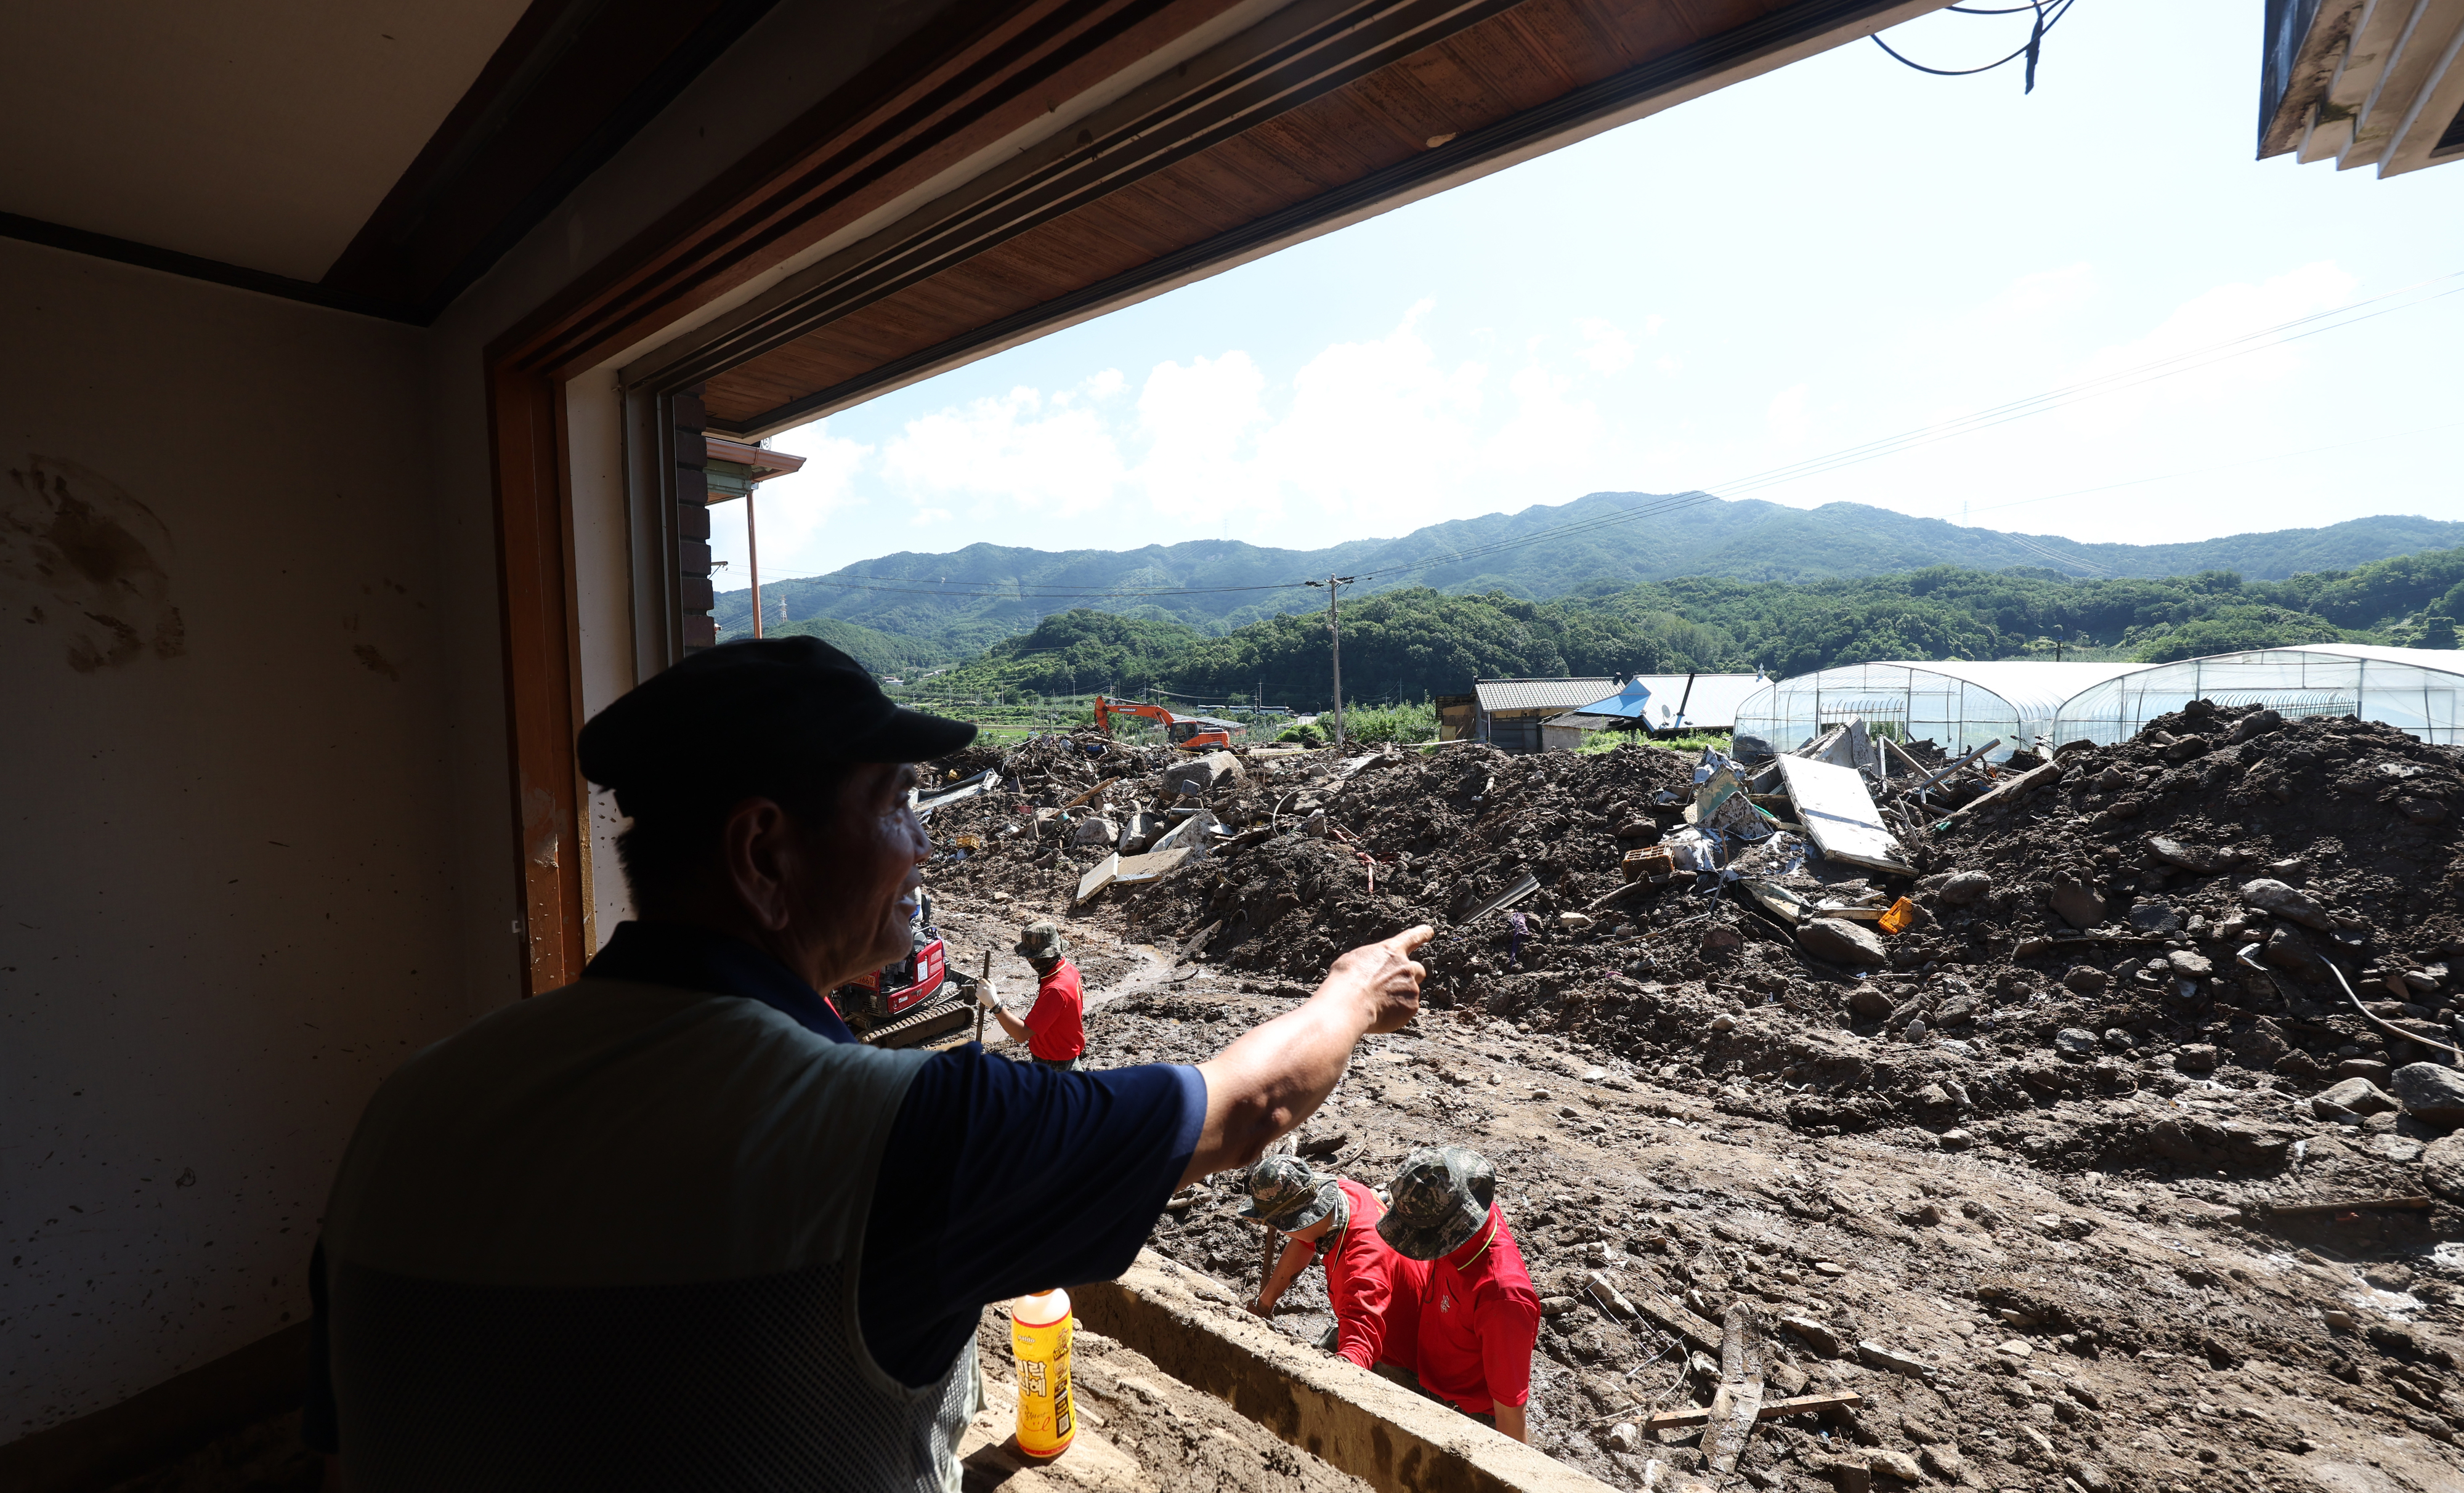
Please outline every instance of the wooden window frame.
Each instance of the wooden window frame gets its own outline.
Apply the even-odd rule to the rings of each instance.
[[[961,0],[489,346],[485,354],[522,961],[521,991],[534,995],[576,979],[589,955],[591,849],[573,742],[583,715],[566,384],[627,348],[667,344],[622,378],[621,396],[634,676],[644,678],[682,657],[673,400],[714,374],[870,295],[876,245],[827,260],[736,312],[695,322],[714,302],[1018,131],[1227,11],[1234,0]],[[1793,0],[1748,26],[1485,127],[1352,189],[1336,189],[1120,276],[1001,320],[772,414],[803,420],[1207,274],[1933,8],[1942,0]],[[1489,12],[1482,0],[1357,0],[1363,11],[1419,16],[1433,31]],[[992,243],[1051,207],[1032,191],[961,235]],[[1376,26],[1348,32],[1363,50],[1388,44]]]

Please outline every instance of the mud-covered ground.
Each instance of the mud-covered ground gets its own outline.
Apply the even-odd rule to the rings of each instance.
[[[1444,1140],[1477,1147],[1498,1165],[1504,1208],[1551,1309],[1536,1361],[1532,1437],[1543,1449],[1617,1486],[1643,1487],[1651,1459],[1688,1473],[1700,1453],[1683,1443],[1610,1452],[1605,1433],[1656,1410],[1707,1402],[1709,1384],[1651,1323],[1616,1321],[1581,1291],[1585,1272],[1603,1269],[1626,1295],[1681,1301],[1713,1321],[1742,1293],[1767,1315],[1811,1318],[1843,1350],[1837,1356],[1776,1328],[1766,1348],[1773,1394],[1848,1388],[1866,1396],[1853,1422],[1765,1422],[1743,1466],[1756,1488],[1835,1486],[1841,1458],[1891,1487],[1888,1452],[1927,1485],[2058,1490],[2221,1487],[2446,1490],[2464,1485],[2452,1430],[2464,1416],[2453,1355],[2464,1325],[2449,1297],[2464,1257],[2397,1213],[2256,1227],[2217,1197],[2235,1196],[2233,1181],[2042,1171],[2022,1157],[1953,1154],[1889,1135],[1814,1137],[1773,1122],[1730,1115],[1605,1057],[1474,1014],[1424,1017],[1419,1031],[1371,1039],[1305,1138],[1340,1133],[1339,1171],[1379,1187],[1410,1148]],[[1217,986],[1103,1005],[1089,1024],[1103,1062],[1197,1061],[1290,1001]],[[1238,1177],[1224,1176],[1157,1226],[1156,1248],[1250,1296],[1261,1279],[1261,1232],[1237,1219]],[[1327,1326],[1322,1276],[1313,1269],[1283,1299],[1276,1325],[1308,1341]],[[1859,1364],[1856,1344],[1869,1342],[1934,1368],[1926,1377]]]
[[[1772,1328],[1780,1372],[1867,1395],[1854,1422],[1767,1422],[1744,1466],[1756,1487],[1922,1483],[2054,1490],[2464,1487],[2454,1435],[2464,1428],[2464,1150],[2452,1068],[2464,943],[2460,755],[2367,723],[2194,707],[2113,748],[2079,747],[1971,814],[1953,811],[2037,761],[1954,779],[1903,821],[1909,876],[1826,863],[1788,830],[1730,863],[1813,898],[1914,904],[1916,923],[1853,961],[1766,912],[1717,872],[1623,892],[1618,859],[1677,830],[1694,764],[1655,748],[1509,757],[1477,745],[1359,759],[1254,755],[1224,779],[1174,791],[1163,754],[1055,737],[1012,759],[1003,789],[936,814],[935,840],[972,833],[979,848],[929,872],[951,902],[1019,916],[1067,908],[1080,873],[1123,845],[1081,827],[1091,817],[1132,833],[1200,805],[1230,833],[1159,883],[1107,890],[1073,910],[1086,947],[1130,962],[1112,983],[1090,979],[1092,1053],[1104,1063],[1197,1060],[1305,995],[1340,949],[1426,920],[1439,929],[1419,1032],[1372,1041],[1312,1131],[1343,1131],[1342,1170],[1376,1186],[1414,1144],[1472,1143],[1497,1162],[1509,1214],[1551,1306],[1532,1424],[1543,1447],[1614,1483],[1642,1487],[1651,1458],[1688,1471],[1687,1446],[1609,1450],[1608,1429],[1709,1394],[1662,1333],[1607,1316],[1579,1290],[1576,1271],[1607,1269],[1629,1296],[1678,1296],[1713,1321],[1735,1294],[1822,1326],[1813,1336]],[[1157,1247],[1245,1292],[1257,1286],[1262,1246],[1227,1176],[1157,1227]],[[1315,1272],[1287,1296],[1278,1324],[1314,1338],[1325,1305]],[[1528,872],[1540,884],[1507,914],[1466,915]],[[1934,1367],[1916,1375],[1860,1363],[1859,1341]]]

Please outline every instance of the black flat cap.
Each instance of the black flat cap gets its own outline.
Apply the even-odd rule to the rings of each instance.
[[[902,763],[925,760],[957,750],[974,739],[978,727],[896,706],[854,659],[814,637],[803,636],[727,644],[693,654],[612,702],[585,724],[577,737],[578,763],[588,780],[615,791],[626,813],[660,800],[737,798],[782,781],[801,767],[820,763]]]

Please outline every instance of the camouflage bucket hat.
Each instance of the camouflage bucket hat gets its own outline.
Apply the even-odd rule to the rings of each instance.
[[[1463,1246],[1485,1225],[1495,1191],[1494,1170],[1485,1158],[1468,1149],[1449,1146],[1417,1150],[1406,1158],[1391,1184],[1392,1203],[1376,1226],[1381,1237],[1398,1253],[1412,1260],[1437,1260]]]
[[[1263,1159],[1250,1170],[1248,1181],[1250,1200],[1238,1217],[1257,1219],[1281,1232],[1287,1233],[1313,1225],[1333,1211],[1341,1197],[1337,1180],[1320,1175],[1298,1157],[1279,1155]]]
[[[1059,958],[1063,956],[1064,945],[1062,934],[1058,925],[1051,921],[1039,919],[1025,925],[1014,952],[1030,959]]]

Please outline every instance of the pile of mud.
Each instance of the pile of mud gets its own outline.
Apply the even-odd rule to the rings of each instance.
[[[2437,1061],[2458,1041],[2464,754],[2353,718],[2290,720],[2196,704],[2115,748],[2074,745],[2030,777],[2035,790],[1946,817],[1940,796],[1906,845],[1910,877],[1829,863],[1786,833],[1736,860],[1813,897],[1913,903],[1917,919],[1864,968],[1831,963],[1718,870],[1629,889],[1619,860],[1679,829],[1695,764],[1653,746],[1516,757],[1478,744],[1355,757],[1248,754],[1241,770],[1204,791],[1175,795],[1159,771],[1175,758],[1071,737],[1012,760],[1006,788],[935,815],[935,840],[977,846],[935,867],[936,886],[1066,904],[1086,868],[1126,846],[1109,839],[1071,845],[1090,817],[1133,827],[1202,806],[1221,826],[1207,852],[1153,884],[1103,890],[1079,911],[1265,995],[1302,996],[1341,951],[1423,921],[1435,926],[1425,1003],[1551,1034],[1589,1059],[1814,1134],[1902,1131],[1913,1141],[2066,1167],[2302,1175],[2289,1181],[2421,1192],[2421,1151],[2444,1131],[2387,1100],[2398,1069]],[[1537,887],[1504,910],[1470,916],[1528,875]]]

